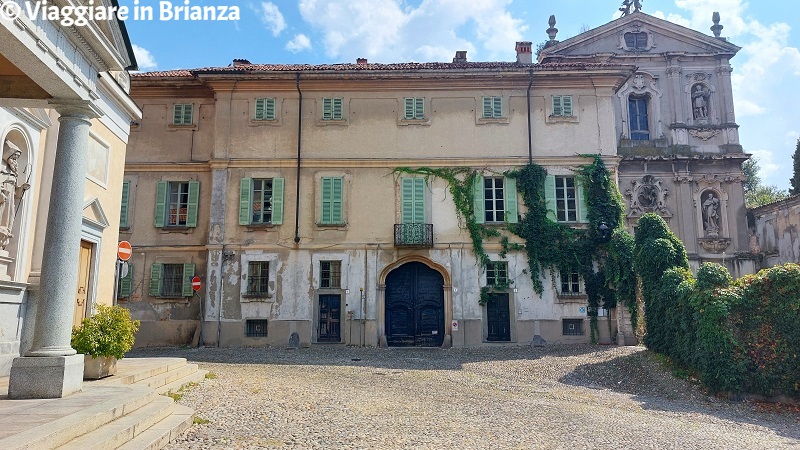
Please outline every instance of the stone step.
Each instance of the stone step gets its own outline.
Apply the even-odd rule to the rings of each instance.
[[[186,358],[123,358],[117,362],[117,372],[121,375],[116,375],[100,380],[90,382],[97,385],[126,384],[134,384],[146,379],[158,376],[179,369],[187,364]]]
[[[118,448],[118,450],[154,450],[163,448],[173,441],[193,424],[194,412],[191,408],[176,404],[174,412],[169,416],[157,423]]]
[[[185,364],[179,368],[147,378],[138,381],[133,385],[141,385],[150,387],[152,389],[157,389],[161,387],[174,382],[190,375],[198,371],[198,364]]]
[[[60,448],[66,450],[103,450],[116,448],[124,444],[151,427],[171,415],[177,405],[169,397],[157,396],[152,402],[124,416],[102,426],[69,442]]]
[[[49,449],[56,448],[126,415],[130,414],[160,398],[156,392],[149,388],[141,386],[99,386],[88,392],[82,392],[61,400],[57,407],[70,411],[70,414],[28,429],[0,440],[0,449],[6,450],[15,449]],[[18,417],[24,421],[25,411],[19,411]]]
[[[206,375],[209,372],[206,370],[196,370],[195,372],[188,375],[184,377],[174,381],[168,384],[156,388],[156,392],[163,395],[171,391],[176,392],[183,386],[189,383],[200,383],[204,380]]]

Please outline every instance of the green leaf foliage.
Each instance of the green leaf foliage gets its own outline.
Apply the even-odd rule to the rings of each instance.
[[[117,306],[98,305],[98,313],[90,317],[84,319],[79,327],[74,327],[72,331],[71,345],[78,353],[90,355],[94,357],[101,356],[112,356],[118,359],[122,359],[125,353],[129,351],[134,345],[135,334],[139,327],[140,321],[132,320],[128,309]]]

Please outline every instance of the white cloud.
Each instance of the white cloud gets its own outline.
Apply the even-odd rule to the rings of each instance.
[[[522,40],[523,32],[527,29],[522,20],[513,17],[507,8],[512,0],[424,0],[417,6],[410,6],[402,0],[299,0],[299,8],[302,18],[317,32],[321,33],[326,53],[329,57],[353,60],[359,56],[382,62],[421,61],[450,61],[457,50],[467,50],[471,60],[487,60],[492,59],[513,60],[515,56],[514,47],[515,41]]]
[[[152,70],[157,68],[157,63],[155,59],[149,51],[144,48],[139,46],[133,43],[132,46],[139,70]]]
[[[760,150],[749,151],[758,161],[759,169],[759,176],[764,179],[768,179],[775,174],[780,169],[780,165],[775,162],[774,153],[768,150],[760,149]],[[772,184],[771,182],[766,184]]]
[[[267,27],[272,32],[273,36],[279,36],[282,31],[286,28],[286,22],[278,7],[271,2],[262,2],[261,4],[260,19]]]
[[[311,43],[308,37],[303,34],[297,34],[293,39],[286,44],[285,48],[289,51],[296,53],[305,50],[311,49]]]

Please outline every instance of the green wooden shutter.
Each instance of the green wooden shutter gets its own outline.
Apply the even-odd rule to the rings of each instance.
[[[163,264],[159,263],[155,263],[151,265],[151,270],[149,288],[149,296],[156,297],[160,296],[161,273],[162,273]]]
[[[414,178],[414,195],[413,218],[413,223],[426,223],[425,212],[425,178]]]
[[[492,97],[483,97],[483,117],[486,118],[492,118],[493,116],[493,106]]]
[[[133,269],[133,264],[128,263],[128,271],[126,275],[120,279],[119,284],[117,296],[119,298],[125,298],[130,297],[132,291]]]
[[[193,122],[193,104],[184,104],[183,116],[183,120],[182,124],[185,125],[191,125]]]
[[[333,181],[332,209],[333,213],[332,216],[334,223],[344,223],[343,216],[343,178],[334,178]]]
[[[563,116],[562,100],[561,96],[553,96],[552,99],[552,106],[553,116]]]
[[[284,187],[284,178],[274,178],[272,188],[272,224],[282,224],[283,222]]]
[[[547,175],[545,179],[545,197],[547,212],[547,218],[553,221],[557,221],[556,208],[556,196],[555,175]]]
[[[505,215],[506,223],[518,223],[518,213],[517,190],[517,179],[510,177],[504,177]]]
[[[251,195],[252,191],[252,178],[242,178],[240,181],[240,193],[239,216],[239,225],[248,225],[251,223],[252,209]]]
[[[197,225],[199,194],[199,181],[188,181],[188,197],[187,212],[186,227],[196,227]]]
[[[195,265],[190,263],[183,265],[183,272],[182,295],[184,297],[189,297],[193,296],[192,279],[195,274]]]
[[[401,178],[401,223],[413,223],[413,202],[414,180],[413,178]]]
[[[578,221],[582,223],[588,223],[588,207],[586,203],[586,195],[584,189],[584,185],[583,178],[578,175],[575,179],[576,192],[578,213]]]
[[[572,107],[572,97],[570,96],[563,96],[562,99],[563,115],[566,116],[573,116]]]
[[[405,98],[405,119],[413,119],[414,117],[414,98]]]
[[[159,181],[157,184],[156,192],[155,213],[154,226],[158,228],[165,226],[166,218],[166,212],[167,192],[168,182],[164,181]]]
[[[339,224],[343,223],[342,216],[343,192],[342,184],[343,178],[325,177],[322,180],[322,191],[321,195],[322,199],[321,223],[326,224]]]
[[[333,108],[333,99],[331,98],[323,98],[323,110],[322,119],[325,120],[332,120]]]
[[[485,213],[484,204],[485,200],[484,193],[484,178],[481,176],[476,176],[475,181],[473,186],[474,200],[474,210],[476,223],[480,224],[485,223]]]
[[[414,118],[417,119],[424,119],[424,98],[415,98],[415,113]]]
[[[343,98],[334,98],[333,103],[332,116],[333,120],[342,120],[343,104]]]
[[[129,199],[130,181],[124,181],[122,187],[122,194],[120,210],[120,221],[119,228],[128,228]]]
[[[254,116],[255,120],[267,120],[266,113],[266,108],[267,98],[257,98],[255,102],[255,112]]]
[[[185,105],[179,104],[175,104],[174,106],[173,117],[173,124],[176,125],[180,125],[182,124],[183,116],[183,106]]]
[[[502,97],[498,96],[494,97],[493,98],[493,111],[494,115],[493,116],[494,118],[498,118],[502,117]]]
[[[265,120],[276,120],[276,98],[270,98],[266,99],[265,114]]]

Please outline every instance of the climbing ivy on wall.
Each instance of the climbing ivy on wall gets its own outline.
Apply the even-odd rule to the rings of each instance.
[[[507,230],[525,240],[524,247],[513,243],[496,227],[486,227],[475,220],[473,186],[480,172],[470,168],[398,168],[393,172],[440,178],[447,182],[455,204],[457,215],[463,222],[471,237],[474,252],[481,267],[485,267],[489,261],[483,247],[484,239],[501,237],[502,255],[511,250],[526,250],[531,278],[535,292],[540,295],[543,291],[542,276],[548,270],[555,286],[557,271],[577,271],[583,278],[588,297],[588,314],[590,318],[592,342],[597,338],[597,315],[599,307],[614,308],[619,300],[635,307],[635,282],[630,263],[633,249],[632,238],[623,228],[623,206],[621,194],[599,155],[582,155],[592,159],[591,163],[578,169],[575,175],[582,178],[587,206],[589,225],[587,229],[573,228],[568,225],[555,222],[548,217],[545,189],[546,169],[533,163],[503,174],[517,179],[517,188],[528,211],[518,223],[509,224]],[[607,237],[601,236],[599,230],[601,222],[608,226]],[[488,298],[489,288],[481,291],[481,304]]]

